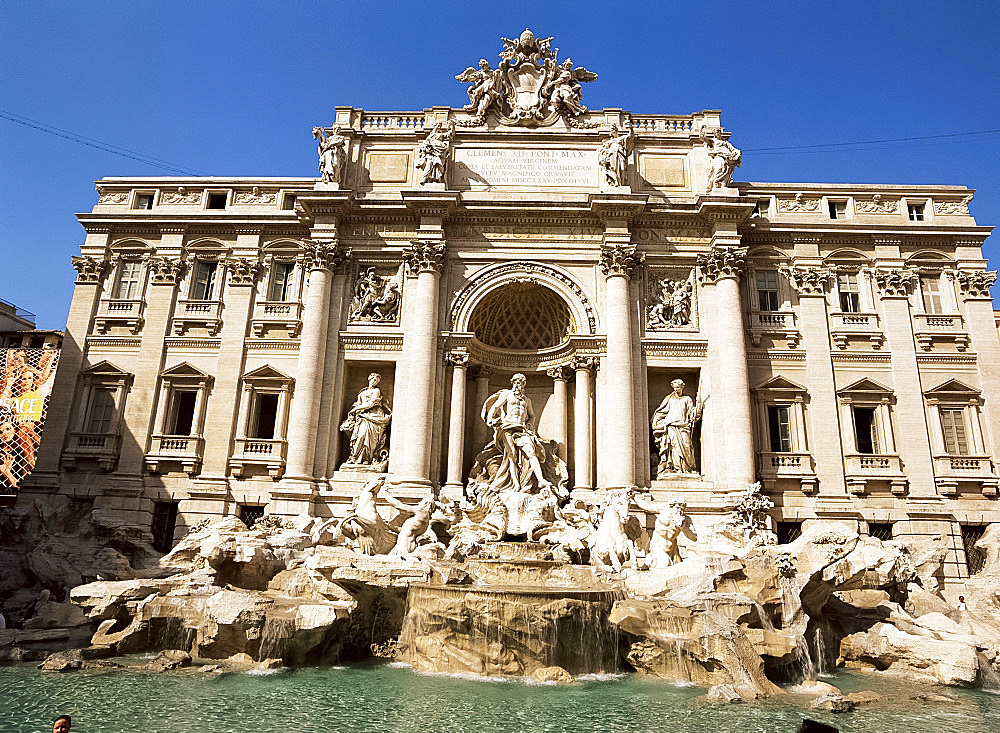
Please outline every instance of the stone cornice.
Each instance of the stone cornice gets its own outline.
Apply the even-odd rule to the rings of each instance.
[[[407,208],[422,217],[434,217],[444,219],[461,204],[461,194],[457,191],[437,190],[408,190],[399,192]]]
[[[649,195],[605,193],[601,194],[589,194],[588,199],[589,210],[602,221],[606,226],[618,222],[630,222],[640,215],[648,202]]]

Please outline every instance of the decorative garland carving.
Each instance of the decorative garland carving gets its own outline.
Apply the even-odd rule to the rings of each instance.
[[[412,275],[422,272],[432,272],[441,273],[444,269],[446,250],[446,245],[443,243],[418,241],[413,243],[403,251],[403,259]]]
[[[793,199],[782,199],[780,197],[777,201],[779,211],[790,212],[818,212],[820,207],[820,199],[816,198],[806,199],[803,193],[796,193]]]
[[[869,270],[879,288],[881,297],[885,298],[894,297],[907,297],[910,290],[916,282],[918,276],[915,271],[904,268],[888,269],[881,268]]]
[[[105,260],[101,260],[87,256],[74,256],[71,261],[73,267],[78,271],[77,283],[96,283],[100,281],[107,268],[109,263]]]
[[[149,266],[151,274],[151,279],[153,284],[176,284],[179,280],[183,272],[185,264],[182,260],[159,257],[154,257],[149,260]]]
[[[159,204],[184,204],[195,205],[199,203],[201,198],[202,192],[189,190],[184,187],[178,187],[177,191],[161,191]]]
[[[826,286],[834,274],[830,269],[822,267],[782,266],[778,269],[788,280],[794,289],[801,295],[824,295]]]
[[[261,269],[261,263],[254,259],[240,258],[229,258],[225,260],[225,265],[229,273],[228,285],[233,286],[250,286],[254,285]]]
[[[483,280],[490,280],[502,277],[511,273],[537,273],[559,281],[563,285],[572,292],[582,307],[586,316],[589,334],[596,334],[596,317],[594,309],[580,286],[572,279],[558,270],[549,266],[538,263],[521,261],[507,263],[497,267],[488,268],[473,276],[470,281],[458,294],[453,301],[449,318],[449,328],[454,328],[459,313],[465,303],[475,290],[479,288]]]
[[[948,215],[969,215],[969,205],[973,199],[973,195],[970,194],[959,201],[933,201],[933,209],[935,214]]]
[[[234,203],[239,204],[272,204],[276,203],[277,194],[273,192],[262,192],[259,187],[254,186],[251,192],[241,191],[234,194]]]
[[[971,271],[960,270],[947,272],[948,277],[958,282],[964,299],[982,299],[991,300],[990,289],[997,279],[997,271]]]
[[[599,262],[601,269],[608,278],[615,276],[623,276],[630,279],[635,275],[638,268],[644,261],[645,255],[637,252],[635,246],[622,244],[614,245],[602,245]]]
[[[746,247],[714,247],[706,253],[698,254],[697,261],[700,280],[704,283],[715,283],[722,279],[730,278],[739,280],[745,268]]]
[[[857,213],[870,214],[894,214],[898,213],[898,199],[884,200],[880,194],[874,194],[871,200],[855,200],[855,209]]]
[[[98,204],[122,204],[127,202],[129,197],[129,191],[108,191],[98,188],[99,198]]]

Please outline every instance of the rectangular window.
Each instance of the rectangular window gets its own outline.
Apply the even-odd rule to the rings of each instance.
[[[961,529],[963,544],[965,551],[967,568],[970,575],[976,575],[984,569],[986,562],[986,555],[985,551],[975,546],[985,533],[987,526],[983,525],[961,524]]]
[[[924,309],[926,313],[934,314],[943,312],[940,285],[940,278],[936,276],[920,276],[919,281]]]
[[[889,541],[893,539],[893,522],[887,522],[881,523],[879,522],[868,522],[868,526],[869,536],[876,538],[883,541]]]
[[[88,414],[86,433],[105,434],[110,432],[115,406],[114,396],[115,390],[108,388],[94,388],[91,393],[91,401]]]
[[[756,271],[755,278],[758,297],[758,307],[760,311],[777,311],[779,306],[778,299],[778,283],[776,271]]]
[[[778,544],[787,544],[792,542],[800,536],[802,532],[802,521],[778,521],[776,524],[776,532],[778,539]]]
[[[251,530],[256,522],[264,516],[264,511],[265,507],[261,505],[252,505],[238,504],[238,518]]]
[[[856,442],[858,453],[865,454],[878,454],[879,448],[876,431],[876,408],[862,407],[853,407]]]
[[[964,409],[939,409],[946,453],[953,455],[970,455],[964,418]]]
[[[272,277],[269,295],[269,301],[284,301],[288,300],[291,293],[292,279],[294,268],[294,263],[288,262],[275,262],[272,267]]]
[[[151,193],[141,193],[136,195],[133,208],[136,209],[149,210],[153,208],[154,195]]]
[[[860,290],[858,281],[858,277],[856,273],[842,273],[837,275],[837,279],[841,312],[848,313],[855,313],[860,312]]]
[[[294,210],[294,206],[296,199],[296,195],[294,194],[288,193],[284,195],[282,206],[282,210]]]
[[[847,218],[847,201],[839,201],[829,200],[828,203],[830,218],[834,220],[842,220]]]
[[[209,300],[213,297],[214,285],[218,263],[213,261],[201,261],[197,263],[192,284],[191,298],[194,300]]]
[[[140,283],[140,275],[142,264],[139,260],[126,260],[121,262],[118,272],[118,278],[115,289],[114,296],[117,299],[133,299],[138,296]]]
[[[279,394],[258,394],[254,402],[250,433],[249,437],[261,439],[274,439],[276,429]]]
[[[216,209],[220,210],[226,208],[228,194],[223,192],[210,193],[208,195],[206,207],[208,209]]]
[[[908,204],[907,206],[908,214],[909,221],[924,221],[924,204]]]
[[[153,539],[153,546],[156,551],[166,553],[172,548],[175,530],[178,506],[177,502],[167,501],[155,501],[151,528]]]
[[[789,407],[784,405],[768,405],[768,421],[771,452],[792,452],[789,412]]]
[[[197,390],[178,390],[173,393],[173,402],[167,434],[171,435],[186,436],[191,436],[194,423],[195,406],[197,399]]]

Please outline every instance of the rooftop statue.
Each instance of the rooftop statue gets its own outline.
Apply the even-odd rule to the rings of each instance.
[[[741,151],[724,139],[722,128],[716,128],[711,135],[707,135],[703,127],[702,135],[706,142],[711,162],[711,166],[708,177],[707,192],[711,194],[714,189],[727,188],[732,187],[732,179],[735,168],[741,165]]]
[[[617,125],[612,124],[610,130],[610,137],[599,147],[598,160],[603,176],[603,180],[606,185],[612,187],[619,187],[627,185],[626,172],[629,158],[632,152],[635,134],[631,126],[624,132],[619,133]]]
[[[342,179],[346,160],[346,147],[348,140],[345,136],[341,135],[339,125],[334,125],[328,137],[322,127],[313,127],[313,137],[318,140],[319,169],[323,183],[333,183],[339,185]]]
[[[425,139],[421,142],[416,151],[417,160],[415,167],[423,172],[420,185],[431,183],[445,183],[445,175],[454,137],[454,123],[447,127],[439,121],[430,131]]]
[[[470,104],[464,108],[473,115],[471,119],[460,124],[471,126],[483,125],[488,111],[494,111],[502,123],[518,125],[550,125],[561,116],[572,126],[592,126],[576,120],[588,111],[581,103],[582,91],[581,82],[593,82],[598,75],[582,67],[574,67],[571,59],[557,62],[558,49],[551,48],[552,37],[537,39],[528,28],[516,39],[500,38],[505,46],[499,55],[501,60],[498,68],[494,70],[484,58],[479,61],[479,68],[470,67],[454,78],[471,85],[468,90]]]

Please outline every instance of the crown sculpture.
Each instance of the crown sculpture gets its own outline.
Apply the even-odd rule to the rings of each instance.
[[[558,49],[551,48],[552,37],[537,39],[530,29],[525,29],[516,40],[501,37],[504,47],[499,55],[501,60],[498,68],[494,70],[486,59],[480,59],[478,68],[470,67],[455,77],[459,81],[471,84],[467,92],[471,103],[464,108],[473,115],[470,119],[457,123],[463,126],[479,126],[485,124],[487,113],[493,111],[504,125],[552,125],[560,116],[572,127],[591,127],[596,125],[581,122],[579,118],[588,111],[581,103],[582,90],[581,82],[593,82],[598,75],[582,67],[574,67],[570,58],[557,62]]]

